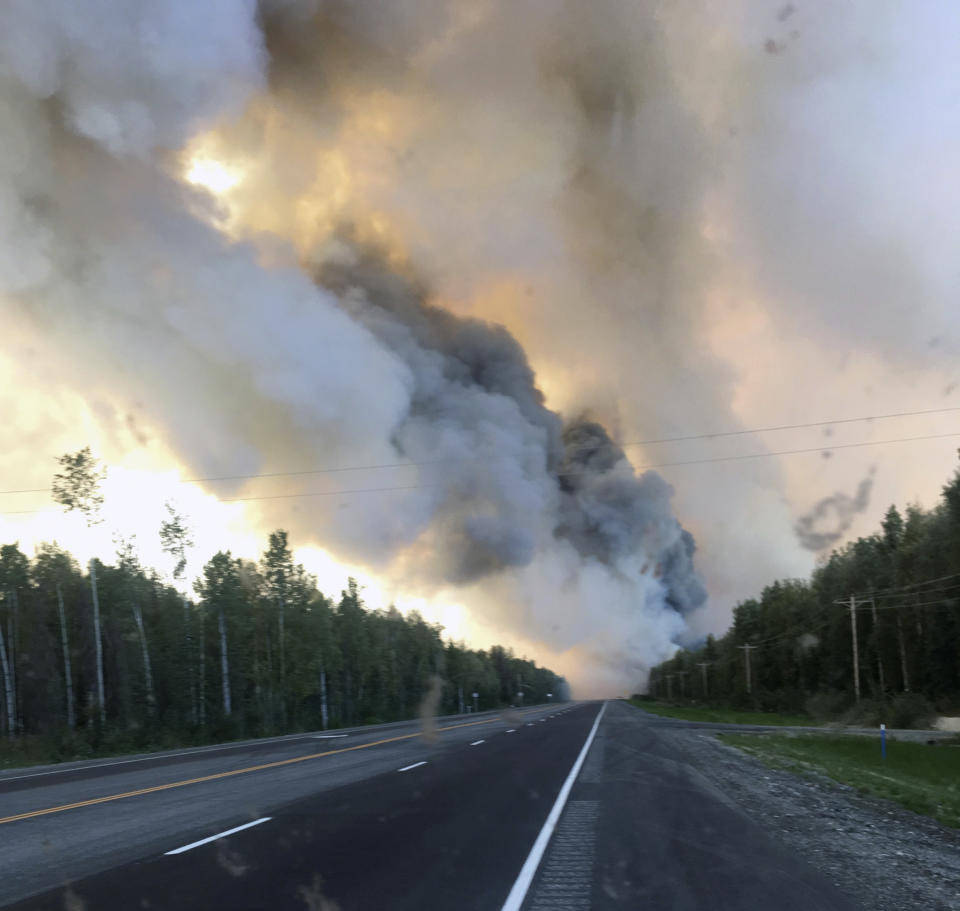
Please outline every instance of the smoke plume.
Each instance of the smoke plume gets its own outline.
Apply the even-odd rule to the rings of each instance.
[[[816,552],[820,552],[840,541],[852,524],[856,515],[866,510],[869,505],[872,488],[874,483],[873,469],[870,474],[859,483],[853,496],[839,491],[818,501],[810,511],[797,519],[794,529],[798,539],[806,549]]]
[[[370,570],[398,590],[464,603],[478,623],[524,644],[593,693],[642,685],[644,669],[700,629],[725,627],[730,605],[777,577],[807,573],[815,551],[858,531],[875,504],[932,495],[952,466],[954,445],[853,450],[844,444],[942,431],[942,425],[844,425],[830,441],[832,458],[723,460],[814,447],[801,431],[704,441],[702,434],[949,405],[958,386],[954,217],[960,201],[950,151],[957,143],[952,40],[960,14],[941,5],[797,3],[690,3],[310,0],[107,0],[84,8],[56,0],[12,0],[0,7],[0,107],[7,127],[0,154],[0,388],[13,444],[2,459],[6,476],[31,478],[38,455],[68,436],[78,449],[94,428],[115,455],[140,448],[169,455],[193,476],[232,476],[337,467],[338,473],[279,477],[246,515],[259,530],[280,526]],[[239,479],[209,488],[224,497],[260,493]],[[796,506],[861,484],[856,494],[827,497],[806,516]],[[865,468],[882,459],[881,471],[863,488]]]
[[[4,253],[0,276],[6,321],[21,340],[45,339],[56,381],[77,386],[91,400],[138,405],[150,425],[194,473],[205,474],[281,471],[292,465],[386,466],[361,475],[376,496],[354,498],[346,510],[317,503],[291,510],[284,521],[334,552],[402,580],[416,592],[455,587],[481,616],[527,643],[577,655],[584,681],[594,686],[634,686],[647,664],[664,656],[683,627],[682,614],[702,605],[706,594],[692,567],[693,541],[670,513],[671,488],[656,474],[638,475],[602,426],[585,418],[565,421],[547,406],[522,347],[502,326],[441,308],[437,293],[406,258],[338,215],[336,229],[314,238],[295,263],[276,246],[226,237],[221,204],[177,179],[174,152],[211,125],[292,92],[304,106],[315,66],[356,51],[324,12],[309,19],[316,43],[303,58],[260,22],[299,22],[305,10],[275,3],[259,12],[251,3],[144,2],[102,17],[74,14],[58,3],[8,5],[0,14],[0,101],[15,140],[0,153]],[[372,62],[366,79],[388,77]]]

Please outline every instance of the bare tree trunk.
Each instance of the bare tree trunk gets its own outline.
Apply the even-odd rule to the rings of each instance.
[[[10,680],[13,691],[13,698],[15,714],[15,721],[18,727],[21,719],[21,709],[19,695],[17,667],[19,655],[18,642],[18,625],[19,603],[17,589],[11,589],[9,593],[10,607],[7,618],[8,626],[7,647],[10,670]]]
[[[329,715],[328,712],[328,699],[326,674],[325,670],[321,665],[320,676],[321,702],[321,709],[322,727],[325,731],[328,726]]]
[[[274,730],[274,719],[275,713],[274,709],[275,691],[273,675],[272,654],[272,640],[269,621],[265,622],[265,641],[267,665],[267,697],[268,723],[270,732]]]
[[[98,703],[99,715],[101,724],[105,724],[106,720],[102,645],[100,623],[100,611],[95,564],[95,558],[90,558],[89,567],[93,606],[94,628],[96,660],[96,668],[98,692]]]
[[[142,613],[138,603],[132,602],[132,608],[140,639],[144,668],[144,676],[147,693],[148,712],[152,716],[155,711],[155,697],[152,674],[147,641],[142,617]]]
[[[185,658],[190,706],[190,716],[191,724],[196,725],[198,721],[195,680],[194,682],[193,656],[192,641],[189,605],[185,595],[182,600],[184,615],[185,645]]]
[[[10,592],[10,604],[12,609],[7,616],[7,629],[9,633],[7,637],[7,650],[10,663],[10,681],[13,685],[13,706],[16,712],[17,727],[19,727],[23,719],[23,708],[20,704],[20,690],[17,671],[17,667],[20,662],[20,595],[14,587]]]
[[[278,629],[280,653],[280,684],[281,706],[281,725],[286,728],[287,721],[287,703],[285,661],[285,605],[283,600],[279,600]]]
[[[201,608],[200,617],[199,658],[199,722],[201,727],[205,727],[206,721],[206,711],[205,688],[206,681],[205,672],[205,608]]]
[[[255,641],[253,652],[254,702],[261,715],[261,726],[265,731],[265,706],[263,700],[263,691],[260,673],[260,661],[259,650]]]
[[[878,676],[881,695],[885,694],[885,679],[883,661],[880,648],[879,636],[877,627],[878,625],[877,608],[874,600],[871,598],[873,626],[874,645],[877,654]]]
[[[902,679],[904,692],[909,692],[910,690],[906,656],[900,612],[898,609],[897,614],[897,628],[899,652],[900,658]]]
[[[6,699],[8,736],[12,740],[16,737],[16,708],[7,651],[2,625],[0,625],[0,665],[2,669]]]
[[[218,608],[218,623],[220,640],[221,658],[222,687],[223,695],[223,709],[226,716],[231,715],[231,701],[227,646],[227,636],[225,623],[225,619],[222,607]]]
[[[67,717],[68,727],[73,731],[76,723],[71,663],[70,658],[68,635],[61,584],[57,581],[56,588],[64,665]]]

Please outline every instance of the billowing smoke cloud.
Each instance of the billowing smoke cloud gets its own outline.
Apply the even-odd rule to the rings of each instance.
[[[406,584],[416,578],[423,589],[452,584],[473,603],[477,613],[558,651],[574,651],[580,664],[578,680],[596,688],[614,688],[639,679],[657,654],[665,654],[683,627],[682,616],[702,605],[707,595],[693,565],[694,541],[670,513],[671,487],[652,471],[639,477],[601,425],[581,418],[566,423],[546,407],[521,347],[501,327],[454,315],[429,304],[423,284],[387,263],[384,255],[341,234],[314,271],[319,284],[334,291],[347,311],[404,360],[413,378],[409,409],[394,431],[392,444],[415,465],[428,494],[408,497],[417,507],[398,514],[417,524],[392,524],[393,537],[383,538],[384,516],[380,509],[356,510],[338,520],[339,546],[353,543],[357,558],[371,559],[371,542],[380,542]]]
[[[810,511],[797,519],[794,529],[798,539],[806,549],[816,552],[822,551],[842,540],[857,515],[868,508],[874,481],[874,473],[872,469],[870,474],[860,481],[853,496],[839,491],[818,501]]]
[[[5,325],[24,346],[43,338],[55,381],[76,386],[107,415],[119,406],[139,407],[145,420],[198,475],[282,470],[292,465],[395,466],[385,481],[364,481],[375,496],[351,499],[348,510],[317,503],[282,514],[282,519],[337,553],[362,562],[427,593],[454,585],[475,609],[509,636],[577,656],[581,682],[596,688],[636,686],[646,665],[667,655],[684,626],[682,615],[703,604],[706,594],[692,567],[693,540],[670,514],[671,487],[652,472],[639,476],[600,425],[584,419],[565,422],[546,406],[522,348],[500,326],[451,313],[431,302],[432,288],[405,262],[357,231],[329,233],[307,248],[308,267],[282,263],[282,247],[232,242],[222,235],[225,214],[205,193],[193,191],[171,174],[171,152],[216,120],[255,102],[267,80],[267,56],[256,8],[250,2],[142,2],[98,16],[74,14],[55,3],[7,5],[0,13],[0,102],[11,137],[0,154],[4,254],[0,279]],[[348,53],[332,25],[307,61]],[[273,41],[275,82],[294,79],[299,69],[281,58]],[[285,16],[303,13],[288,3]]]
[[[331,0],[163,0],[102,4],[103,17],[50,0],[18,0],[0,8],[0,106],[8,128],[0,157],[0,285],[8,351],[17,354],[19,373],[0,360],[1,377],[58,390],[79,390],[99,423],[124,445],[166,445],[200,476],[332,466],[381,466],[335,477],[370,494],[326,498],[332,483],[303,500],[304,478],[276,480],[277,500],[257,506],[263,526],[282,524],[366,565],[397,586],[464,601],[493,627],[574,657],[598,688],[629,685],[704,618],[723,628],[731,602],[812,567],[811,534],[839,541],[875,520],[854,494],[796,522],[796,505],[860,483],[867,465],[882,461],[873,503],[929,497],[952,468],[954,444],[852,450],[845,443],[944,431],[943,423],[844,425],[830,441],[832,455],[689,465],[638,476],[629,468],[815,447],[802,432],[668,444],[642,441],[951,404],[958,385],[954,219],[960,200],[953,174],[956,10],[945,5],[796,3],[790,9],[758,2],[645,4],[633,0],[496,2]],[[193,160],[215,161],[232,185],[216,199],[182,181]],[[692,567],[693,541],[673,520],[664,482],[700,547],[697,557],[717,611],[693,611],[704,595]],[[4,462],[11,477],[26,473],[18,448]],[[33,428],[21,409],[11,424]]]

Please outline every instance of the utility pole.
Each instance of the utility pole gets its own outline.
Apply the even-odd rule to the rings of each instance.
[[[869,600],[872,609],[873,629],[873,634],[877,657],[878,675],[879,683],[881,694],[885,694],[885,678],[883,662],[880,646],[878,631],[878,620],[877,609],[874,598],[872,596]]]
[[[696,665],[701,669],[702,678],[703,692],[704,697],[706,698],[708,694],[707,669],[710,663],[711,662],[700,662]]]
[[[902,605],[897,607],[896,622],[897,626],[898,646],[904,692],[910,692],[909,680],[904,640],[902,626],[901,613]]]
[[[667,684],[667,692],[668,700],[672,700],[672,682],[674,675],[672,674],[666,674]]]
[[[745,658],[746,680],[746,690],[748,694],[752,693],[751,667],[750,656],[750,652],[758,647],[748,644],[737,647],[744,652]]]
[[[682,671],[675,674],[680,678],[680,687],[681,695],[686,695],[685,686],[685,678],[689,672],[686,671]]]
[[[855,596],[851,594],[849,605],[852,636],[852,648],[855,701],[860,702],[860,686],[859,659],[856,616],[856,608],[857,604]]]

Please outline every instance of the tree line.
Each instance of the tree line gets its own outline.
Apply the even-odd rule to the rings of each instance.
[[[898,712],[905,723],[925,713],[955,711],[960,705],[960,469],[942,489],[942,497],[932,510],[909,504],[903,512],[891,505],[876,533],[856,539],[823,559],[808,580],[779,580],[734,608],[731,628],[720,638],[710,636],[697,648],[681,650],[651,671],[649,694],[661,698],[829,716],[863,707],[864,714]]]
[[[92,559],[85,568],[56,544],[42,544],[31,560],[15,543],[0,546],[0,728],[12,739],[35,736],[96,749],[123,742],[133,746],[195,742],[415,718],[428,691],[437,695],[430,710],[451,713],[567,698],[564,679],[499,645],[482,651],[443,638],[443,628],[414,613],[368,609],[354,579],[335,601],[318,591],[315,579],[294,561],[286,531],[271,532],[260,560],[250,561],[219,551],[204,565],[189,597],[183,583],[191,537],[185,519],[171,506],[159,530],[162,546],[175,562],[172,580],[140,564],[133,540],[120,540],[112,562]],[[98,517],[102,471],[88,450],[62,457],[53,496],[67,508],[81,510],[93,524]]]

